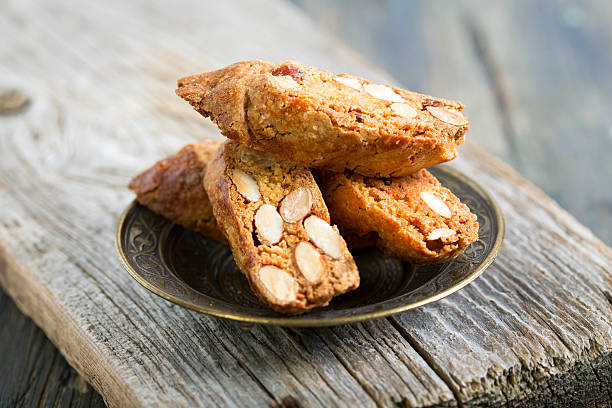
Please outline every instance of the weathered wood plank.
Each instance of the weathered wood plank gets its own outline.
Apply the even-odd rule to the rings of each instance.
[[[0,406],[62,406],[85,407],[104,407],[103,400],[67,363],[59,352],[34,323],[22,314],[11,299],[0,290],[0,356]]]
[[[32,98],[28,109],[0,118],[0,263],[0,282],[24,312],[31,315],[72,364],[113,406],[198,405],[237,406],[246,404],[265,406],[291,398],[305,406],[354,405],[391,406],[397,403],[418,406],[515,402],[554,392],[571,402],[576,380],[559,390],[552,389],[556,377],[581,379],[580,390],[610,388],[611,313],[608,301],[612,292],[612,251],[538,190],[487,155],[467,146],[456,165],[493,192],[506,211],[509,236],[498,261],[476,284],[444,301],[391,319],[329,329],[291,330],[258,327],[248,334],[229,322],[192,313],[162,300],[140,287],[120,267],[113,248],[115,220],[132,197],[124,186],[134,173],[191,140],[219,136],[212,126],[198,118],[171,93],[177,72],[188,73],[255,56],[273,60],[293,58],[339,71],[353,72],[383,81],[386,77],[329,40],[289,7],[277,2],[248,3],[224,2],[213,8],[199,2],[167,6],[143,1],[108,5],[91,4],[90,11],[58,2],[35,5],[26,2],[10,3],[0,19],[0,33],[11,40],[0,44],[0,79]],[[232,28],[241,42],[224,37]],[[153,28],[169,20],[173,29]],[[292,38],[291,42],[275,43],[276,38]]]

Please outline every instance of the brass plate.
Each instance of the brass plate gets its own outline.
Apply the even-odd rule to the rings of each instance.
[[[277,313],[260,303],[249,287],[247,279],[239,272],[228,247],[204,236],[176,225],[135,202],[128,207],[120,218],[116,236],[116,244],[123,266],[140,284],[165,299],[196,311],[241,322],[246,325],[259,324],[299,327],[332,326],[382,317],[416,308],[454,293],[478,277],[493,260],[500,249],[504,234],[504,221],[500,210],[490,196],[474,182],[455,170],[444,166],[430,169],[443,185],[451,190],[477,215],[479,224],[479,240],[466,249],[462,255],[447,263],[422,267],[417,267],[387,256],[375,248],[353,252],[360,272],[361,284],[357,290],[334,298],[328,307],[315,309],[305,314],[290,317]]]

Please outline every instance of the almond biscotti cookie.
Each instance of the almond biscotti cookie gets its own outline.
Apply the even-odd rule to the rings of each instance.
[[[336,75],[324,70],[292,62],[277,65],[260,61],[238,62],[222,69],[180,79],[176,93],[190,103],[198,112],[214,121],[224,135],[241,143],[306,166],[341,172],[346,169],[362,175],[379,177],[408,175],[420,169],[453,159],[457,155],[456,146],[462,144],[470,123],[461,112],[463,106],[460,102],[437,98],[371,82],[361,78],[344,74]]]
[[[128,187],[134,191],[138,202],[173,222],[222,242],[227,243],[214,217],[211,204],[203,184],[204,174],[209,163],[222,142],[216,141],[204,141],[197,144],[188,144],[175,154],[157,162],[151,167],[143,171],[133,178]],[[343,231],[343,236],[349,249],[358,249],[373,246],[374,242],[352,234],[348,231]]]
[[[196,144],[190,144],[185,146],[177,153],[159,161],[133,178],[128,187],[136,193],[136,200],[153,211],[186,228],[196,231],[226,244],[227,242],[214,217],[208,196],[204,188],[203,179],[208,164],[222,143],[218,141],[203,141]],[[346,231],[343,235],[349,249],[359,249],[374,245],[373,240],[366,240]]]
[[[218,151],[206,172],[204,184],[212,205],[213,212],[228,241],[238,266],[248,279],[253,292],[266,304],[277,311],[288,314],[297,314],[315,307],[327,305],[333,297],[359,287],[359,275],[354,261],[337,229],[329,224],[329,215],[318,187],[309,170],[300,165],[279,159],[273,156],[228,140]]]
[[[333,219],[343,231],[347,230],[354,234],[375,240],[377,246],[389,255],[418,264],[440,263],[452,259],[478,238],[478,226],[475,215],[449,190],[443,187],[427,170],[424,169],[410,176],[382,179],[328,172],[317,172],[316,176]]]
[[[204,141],[197,144],[191,144],[187,145],[174,155],[159,161],[133,178],[128,187],[135,192],[137,201],[157,213],[182,226],[199,232],[219,241],[226,242],[225,238],[220,231],[212,212],[212,207],[203,185],[203,180],[207,165],[211,160],[221,143],[217,141]]]

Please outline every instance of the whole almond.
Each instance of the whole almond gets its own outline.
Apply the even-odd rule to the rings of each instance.
[[[232,180],[238,191],[241,195],[251,202],[255,202],[259,200],[261,196],[260,194],[259,187],[255,179],[250,175],[241,170],[242,169],[234,168],[232,174]]]
[[[296,245],[294,254],[297,266],[300,271],[309,282],[313,284],[319,282],[324,271],[324,265],[320,253],[310,244],[306,242],[300,242]]]
[[[312,215],[304,220],[304,227],[308,235],[315,245],[329,255],[335,258],[342,258],[344,248],[343,241],[339,233],[330,225],[319,217]]]
[[[281,202],[280,207],[280,214],[285,221],[289,223],[294,223],[300,221],[310,213],[313,202],[312,201],[312,195],[309,189],[305,187],[300,187],[290,192]]]
[[[286,271],[275,266],[270,265],[266,265],[258,270],[259,279],[263,285],[273,297],[280,301],[287,302],[296,300],[297,296],[297,283],[293,277]]]
[[[254,217],[255,227],[261,238],[271,244],[275,244],[282,238],[283,230],[283,221],[275,207],[269,204],[263,204],[258,209]]]

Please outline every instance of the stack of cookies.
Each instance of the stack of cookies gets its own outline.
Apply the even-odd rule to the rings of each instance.
[[[444,262],[456,256],[477,239],[478,226],[475,215],[450,191],[442,186],[425,168],[454,158],[469,126],[460,102],[437,98],[379,84],[345,74],[335,75],[323,70],[293,62],[278,65],[260,61],[245,61],[219,70],[179,79],[177,93],[203,115],[212,119],[229,140],[223,143],[212,141],[191,144],[136,176],[129,185],[140,203],[176,223],[228,244],[240,269],[248,279],[253,292],[267,305],[281,313],[296,314],[328,304],[333,297],[359,287],[359,274],[349,248],[376,245],[389,255],[417,264]]]

